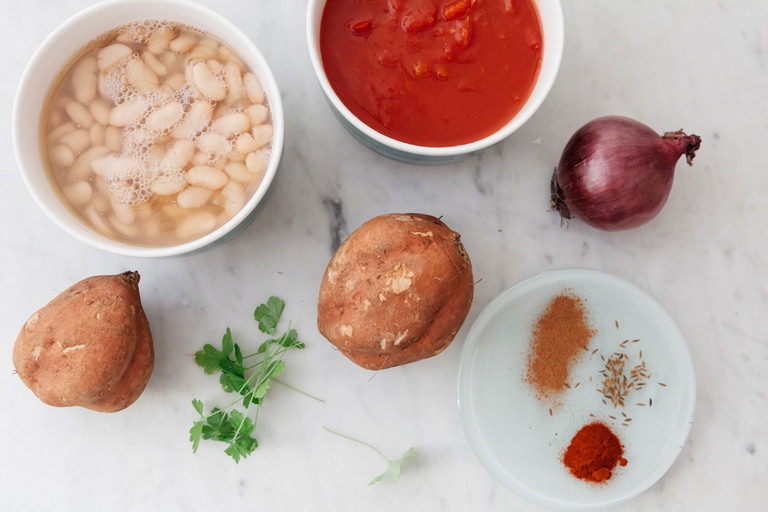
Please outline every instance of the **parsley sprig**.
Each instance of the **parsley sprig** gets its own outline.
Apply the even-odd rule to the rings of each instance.
[[[327,431],[338,436],[363,445],[371,449],[380,455],[388,463],[388,467],[386,471],[372,480],[367,484],[370,486],[382,480],[385,476],[389,476],[394,483],[398,482],[404,460],[411,457],[416,457],[418,454],[413,446],[403,453],[399,459],[393,460],[386,457],[381,451],[369,444],[360,440],[351,437],[334,431],[326,427],[322,427]]]
[[[193,399],[192,404],[200,417],[190,430],[193,453],[197,451],[201,439],[219,441],[228,444],[225,453],[239,463],[240,459],[248,457],[258,446],[257,440],[252,436],[264,398],[272,383],[276,382],[312,398],[319,400],[277,379],[287,368],[282,356],[291,348],[302,349],[307,345],[298,340],[297,332],[289,326],[288,330],[278,338],[265,340],[253,354],[243,355],[241,347],[234,342],[229,327],[223,337],[220,350],[209,344],[195,354],[195,362],[209,375],[221,371],[219,382],[223,390],[228,393],[236,392],[238,396],[222,409],[215,407],[206,415],[201,400]],[[281,299],[273,296],[264,304],[259,305],[253,313],[261,332],[274,336],[285,305]],[[244,409],[243,413],[234,406],[241,402]],[[251,415],[252,405],[256,412]]]

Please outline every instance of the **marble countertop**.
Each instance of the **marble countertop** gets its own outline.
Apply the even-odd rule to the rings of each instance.
[[[35,205],[19,174],[11,143],[11,111],[20,77],[32,53],[54,28],[95,0],[31,0],[0,5],[1,70],[0,89],[0,186],[6,197],[0,204],[0,405],[0,511],[193,510],[243,506],[250,510],[541,510],[500,486],[475,458],[461,430],[456,397],[457,371],[462,344],[474,320],[494,296],[523,279],[551,268],[588,267],[616,274],[646,290],[669,311],[688,341],[698,379],[696,414],[690,435],[673,467],[648,491],[616,509],[674,511],[761,510],[768,500],[768,220],[766,213],[768,114],[768,2],[700,0],[584,3],[564,2],[566,41],[561,69],[553,90],[536,115],[509,139],[464,162],[440,167],[416,167],[387,160],[356,142],[332,116],[311,69],[304,27],[306,1],[252,0],[199,0],[234,22],[254,40],[270,64],[283,94],[287,132],[281,172],[272,198],[260,216],[232,242],[199,255],[159,260],[134,259],[100,252],[66,235]],[[337,244],[370,217],[389,212],[420,212],[439,216],[462,237],[479,280],[469,317],[450,348],[433,359],[373,374],[348,362],[316,330],[316,302],[321,276]],[[155,341],[156,366],[146,391],[132,407],[114,415],[43,406],[14,374],[10,349],[29,315],[82,277],[139,270],[142,297]],[[574,220],[566,229],[549,209],[549,178],[567,139],[585,121],[610,113],[639,119],[659,132],[684,128],[703,137],[702,147],[691,168],[680,162],[668,204],[653,222],[627,232],[603,233]],[[204,375],[190,357],[205,343],[218,341],[228,326],[239,340],[262,339],[251,316],[256,304],[278,293],[308,349],[288,355],[287,381],[326,400],[321,404],[285,389],[277,389],[258,421],[258,451],[237,466],[220,452],[224,447],[207,441],[194,456],[187,435],[195,416],[190,399],[223,400],[216,378]],[[405,463],[400,483],[365,484],[385,468],[374,453],[324,432],[322,425],[362,438],[394,457],[414,445],[420,456]]]

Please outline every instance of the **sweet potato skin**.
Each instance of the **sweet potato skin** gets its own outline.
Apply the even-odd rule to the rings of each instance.
[[[318,330],[343,354],[358,365],[371,370],[384,369],[413,362],[439,354],[450,344],[466,318],[472,303],[474,287],[471,262],[460,240],[460,236],[435,217],[421,214],[388,214],[371,219],[358,228],[339,248],[327,266],[321,286],[318,301]]]
[[[115,412],[130,406],[145,389],[154,367],[154,353],[153,342],[147,319],[141,304],[138,286],[139,272],[126,272],[118,275],[89,277],[73,285],[31,316],[22,329],[13,348],[13,361],[18,375],[40,400],[49,405],[60,407],[79,406],[102,412]]]

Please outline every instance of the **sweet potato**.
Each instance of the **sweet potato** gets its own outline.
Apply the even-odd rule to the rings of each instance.
[[[113,276],[94,276],[78,282],[31,316],[22,329],[13,348],[13,361],[18,375],[40,400],[52,406],[79,406],[102,412],[116,412],[133,404],[146,387],[154,366],[153,342],[148,322],[140,301],[138,286],[140,277],[138,272],[127,272]]]
[[[318,303],[318,330],[349,359],[366,369],[377,370],[413,362],[439,354],[450,344],[466,318],[472,303],[474,287],[471,262],[460,240],[460,236],[435,217],[418,214],[388,214],[371,219],[355,230],[340,247],[327,266],[320,289]]]

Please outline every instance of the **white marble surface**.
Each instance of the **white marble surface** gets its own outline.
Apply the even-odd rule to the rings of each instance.
[[[768,222],[766,213],[768,113],[768,2],[698,0],[631,2],[564,2],[566,44],[560,75],[550,95],[534,118],[508,140],[461,164],[423,169],[390,161],[364,148],[341,128],[322,99],[307,56],[304,23],[306,1],[262,0],[199,0],[229,18],[253,38],[270,63],[282,91],[287,119],[286,150],[276,191],[263,213],[233,242],[200,255],[156,261],[120,257],[95,250],[67,236],[36,206],[20,178],[11,145],[11,112],[18,81],[30,56],[50,31],[94,0],[4,0],[0,6],[0,116],[0,187],[6,199],[0,203],[0,406],[0,511],[197,510],[218,506],[256,510],[540,510],[499,486],[475,459],[461,432],[456,402],[457,366],[464,336],[485,305],[500,291],[539,271],[565,267],[592,267],[624,277],[652,294],[671,314],[688,340],[698,378],[697,410],[690,437],[673,467],[654,487],[617,509],[675,511],[765,510],[768,497]],[[387,212],[422,212],[439,216],[461,235],[480,281],[468,320],[449,349],[434,359],[372,375],[345,360],[315,330],[315,306],[320,279],[335,244],[368,218]],[[140,270],[142,296],[155,340],[156,368],[144,395],[128,410],[112,415],[44,406],[13,373],[10,348],[27,317],[71,284],[90,275],[122,272]],[[670,199],[660,216],[642,228],[620,233],[602,233],[574,220],[566,230],[548,209],[549,177],[568,136],[583,123],[604,113],[636,117],[660,132],[683,128],[704,138],[693,168],[680,164]],[[308,349],[289,355],[285,380],[326,399],[322,405],[285,389],[277,389],[260,418],[257,435],[261,445],[252,457],[237,466],[208,441],[193,456],[187,432],[196,414],[189,403],[194,396],[210,403],[223,399],[215,378],[204,375],[190,356],[206,342],[218,341],[228,325],[239,339],[261,338],[251,317],[254,306],[272,294],[279,294]],[[367,481],[384,469],[374,453],[324,432],[323,425],[364,438],[394,456],[415,445],[421,455],[407,462],[399,485],[388,481],[367,488]]]

